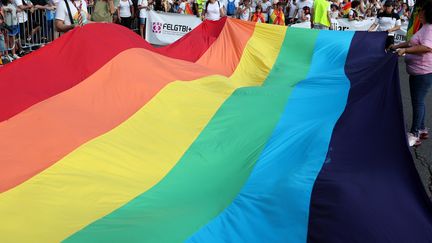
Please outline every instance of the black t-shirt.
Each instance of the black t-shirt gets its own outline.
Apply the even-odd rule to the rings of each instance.
[[[48,4],[48,1],[46,0],[31,0],[31,1],[34,6],[39,5],[44,6]]]

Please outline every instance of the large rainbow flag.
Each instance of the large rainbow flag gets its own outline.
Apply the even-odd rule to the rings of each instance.
[[[318,31],[223,19],[217,22],[205,22],[179,41],[167,47],[153,48],[127,29],[113,24],[93,24],[77,28],[45,47],[1,69],[0,78],[0,243],[48,242],[329,242],[428,242],[432,237],[432,217],[431,206],[418,177],[405,138],[396,55],[384,53],[386,33]]]

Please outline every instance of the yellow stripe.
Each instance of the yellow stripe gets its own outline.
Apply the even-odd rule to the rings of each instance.
[[[85,144],[46,170],[17,187],[0,195],[0,242],[58,242],[92,222],[116,209],[153,186],[163,178],[176,163],[196,138],[217,110],[236,88],[262,84],[276,59],[285,34],[285,29],[267,25],[258,25],[247,45],[238,67],[230,79],[220,76],[212,76],[189,82],[176,81],[167,86],[156,96],[129,119],[113,130]],[[127,70],[127,62],[123,61],[115,64],[119,70]],[[128,50],[133,53],[140,50]],[[261,68],[254,68],[258,64]]]

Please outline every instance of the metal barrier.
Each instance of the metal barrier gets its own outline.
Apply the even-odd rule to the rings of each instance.
[[[17,35],[15,36],[16,40],[16,44],[18,44],[20,48],[29,50],[33,50],[45,44],[54,40],[54,19],[55,13],[53,10],[37,9],[23,11],[17,15],[15,19],[10,12],[5,12],[5,20],[11,28],[19,28]],[[6,43],[9,50],[15,46],[9,46],[9,43]],[[16,23],[18,25],[11,26]]]
[[[5,12],[5,21],[10,27],[16,23],[15,28],[19,28],[18,32],[15,36],[15,43],[9,43],[9,38],[8,34],[14,30],[6,30],[5,35],[5,45],[7,50],[10,51],[15,47],[19,50],[32,51],[39,48],[60,36],[60,33],[55,31],[55,12],[54,8],[50,9],[40,9],[32,8],[34,9],[22,11],[14,17],[11,12]],[[133,18],[130,29],[139,34],[139,18]],[[90,15],[94,12],[94,5],[89,4],[87,10]],[[139,13],[137,10],[137,16]]]

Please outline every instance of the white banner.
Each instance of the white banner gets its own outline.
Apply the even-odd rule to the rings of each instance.
[[[147,20],[146,25],[146,33],[145,38],[149,43],[159,45],[165,45],[170,44],[176,41],[189,32],[201,23],[200,19],[193,15],[188,15],[172,13],[166,13],[151,11],[149,11]]]
[[[361,21],[350,21],[346,18],[341,18],[339,19],[332,19],[332,21],[331,25],[333,30],[344,31],[368,31],[369,27],[374,23],[375,19],[376,18],[368,18]],[[401,26],[401,29],[395,32],[395,44],[406,41],[407,26],[407,23]],[[292,25],[291,27],[302,28],[310,28],[310,24],[309,22],[307,23],[301,23]]]

